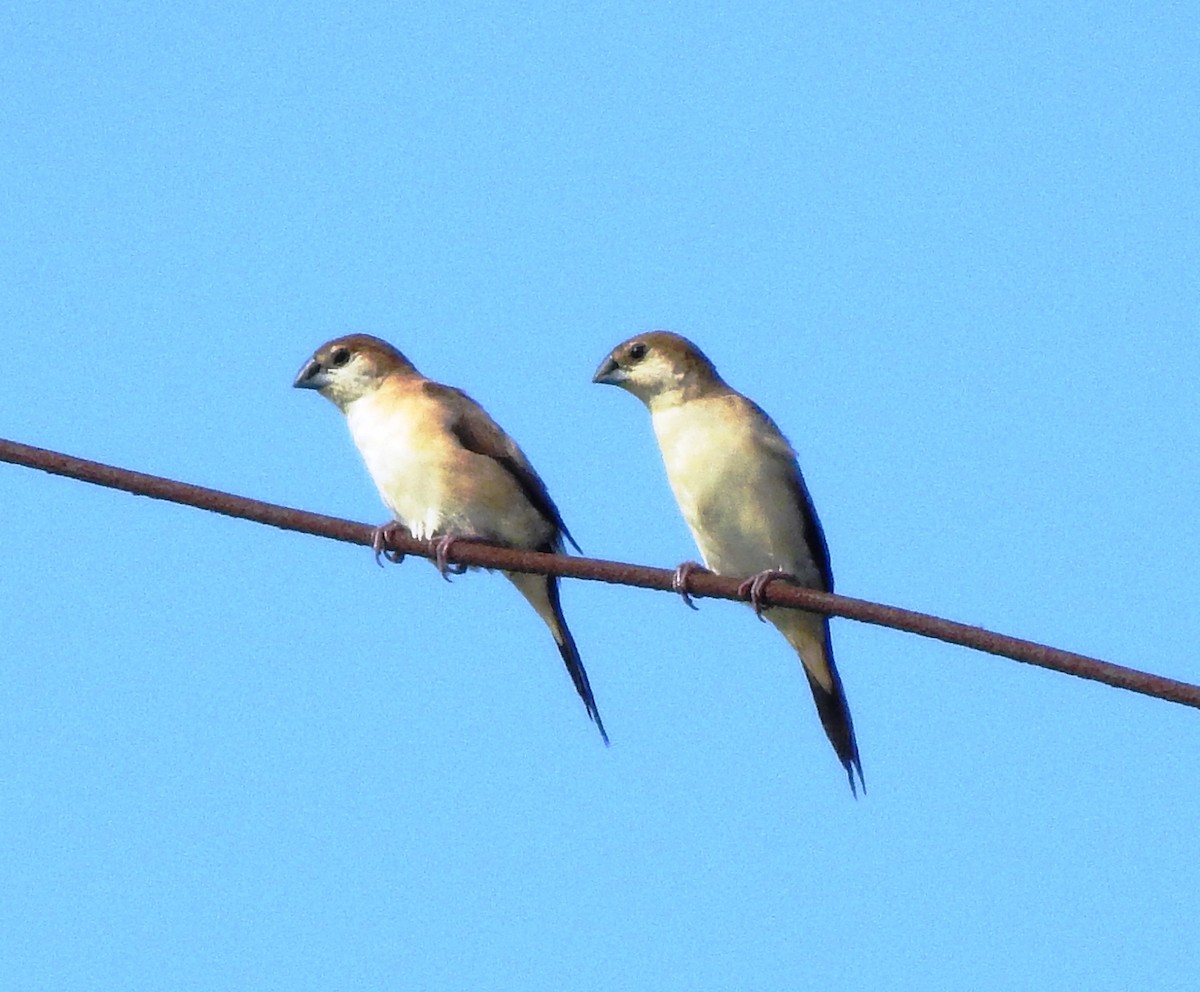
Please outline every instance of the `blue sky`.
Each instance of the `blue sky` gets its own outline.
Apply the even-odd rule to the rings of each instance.
[[[843,590],[1199,682],[1200,286],[1200,13],[1183,5],[1070,4],[991,8],[777,4],[352,6],[10,4],[0,34],[0,308],[6,358],[0,434],[29,443],[373,524],[385,515],[334,408],[289,383],[316,345],[347,330],[387,337],[429,375],[468,390],[522,443],[588,554],[666,566],[694,556],[639,403],[589,378],[614,343],[653,326],[684,332],[778,421],[801,453]],[[1182,987],[1197,974],[1200,714],[1176,706],[876,628],[836,620],[834,642],[857,728],[869,794],[855,802],[820,730],[801,671],[781,638],[738,605],[707,602],[694,614],[668,595],[568,582],[562,596],[614,745],[606,751],[578,705],[546,630],[504,580],[479,572],[446,585],[420,560],[381,572],[367,552],[0,465],[3,680],[0,708],[0,986],[16,989],[1116,989]]]

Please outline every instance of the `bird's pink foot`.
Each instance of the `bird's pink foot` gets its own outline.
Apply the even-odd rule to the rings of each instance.
[[[738,588],[738,596],[747,596],[755,613],[760,620],[764,619],[762,614],[764,607],[762,596],[766,588],[771,582],[781,579],[795,581],[795,576],[778,568],[773,568],[762,571],[744,581]]]
[[[691,597],[688,585],[691,576],[697,572],[706,572],[710,571],[695,561],[686,561],[678,566],[674,572],[672,579],[672,589],[680,595],[687,606],[694,610],[698,610]]]
[[[389,546],[391,538],[397,535],[412,536],[407,528],[397,521],[393,520],[385,524],[375,528],[373,532],[371,547],[378,565],[383,568],[382,557],[393,563],[398,564],[404,560],[406,554]]]
[[[437,539],[434,547],[435,553],[434,562],[440,573],[447,582],[451,581],[450,576],[463,574],[468,568],[465,564],[456,563],[452,564],[448,562],[448,556],[454,544],[461,541],[469,541],[473,539],[452,534],[446,534]]]

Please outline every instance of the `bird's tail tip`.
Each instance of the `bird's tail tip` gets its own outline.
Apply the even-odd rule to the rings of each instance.
[[[853,798],[859,799],[859,788],[864,799],[867,793],[860,760],[856,750],[852,755],[842,759],[842,762],[847,774]],[[858,785],[856,789],[855,772],[857,771]]]
[[[593,699],[590,704],[585,699],[585,705],[589,717],[597,729],[606,748],[611,747],[611,742],[608,734],[594,701]]]

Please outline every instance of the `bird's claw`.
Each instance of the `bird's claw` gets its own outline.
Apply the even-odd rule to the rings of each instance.
[[[395,564],[401,563],[405,557],[405,552],[389,547],[390,539],[398,533],[408,535],[407,529],[397,521],[391,521],[374,529],[371,546],[377,564],[383,568],[382,557]]]
[[[773,568],[762,571],[744,581],[738,588],[738,595],[747,597],[756,615],[760,620],[764,620],[763,613],[764,605],[762,601],[763,594],[769,584],[774,581],[780,579],[795,581],[795,576],[779,568]]]
[[[688,586],[691,576],[697,572],[705,572],[709,571],[696,561],[686,561],[678,566],[674,572],[672,579],[672,589],[680,595],[686,605],[693,610],[698,610],[690,595],[690,591]]]
[[[436,540],[434,547],[435,554],[434,562],[440,574],[447,582],[451,581],[450,575],[460,575],[466,573],[467,567],[464,563],[448,563],[448,556],[454,544],[459,541],[464,539],[452,534],[446,534]]]

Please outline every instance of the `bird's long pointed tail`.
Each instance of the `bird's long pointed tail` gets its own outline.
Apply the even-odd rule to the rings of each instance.
[[[577,692],[584,704],[589,716],[599,731],[607,747],[609,739],[598,710],[586,671],[571,633],[562,612],[559,593],[558,577],[508,572],[504,573],[530,603],[549,628]]]
[[[865,783],[851,715],[840,677],[835,667],[827,617],[798,610],[776,608],[764,611],[763,616],[777,627],[799,655],[812,692],[823,728],[847,774],[852,793],[857,796],[855,773],[865,795]]]

